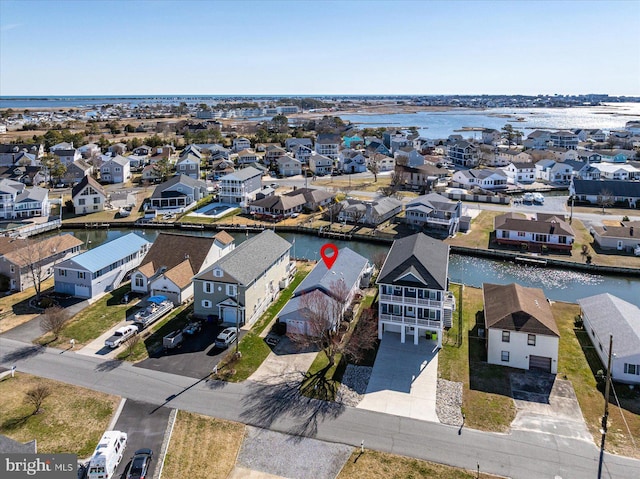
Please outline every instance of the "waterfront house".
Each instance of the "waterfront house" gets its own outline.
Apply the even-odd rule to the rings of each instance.
[[[324,332],[317,329],[328,325],[328,329],[336,330],[358,291],[362,288],[368,286],[370,267],[368,260],[364,257],[345,246],[338,251],[336,259],[330,270],[323,261],[319,261],[312,270],[298,286],[294,291],[291,298],[285,305],[278,315],[280,322],[287,325],[286,331],[288,335],[311,335],[318,336]],[[311,318],[316,317],[323,312],[326,319],[319,324]],[[322,311],[312,310],[327,306],[326,310]]]
[[[559,162],[551,159],[544,159],[535,163],[535,172],[536,179],[556,184],[568,184],[573,176],[574,171],[572,163]]]
[[[92,174],[93,170],[93,165],[88,164],[85,160],[81,159],[75,161],[68,165],[65,173],[61,181],[66,185],[73,186],[80,182],[83,178]]]
[[[507,166],[503,168],[503,170],[509,179],[515,183],[534,183],[536,175],[536,171],[535,164],[531,162],[526,162],[522,163],[512,162]]]
[[[215,236],[211,237],[166,233],[161,233],[153,243],[141,264],[131,275],[131,290],[136,293],[154,295],[164,295],[175,304],[181,304],[193,297],[193,288],[192,277],[197,274],[234,249],[235,245],[233,237],[224,231],[220,231]]]
[[[569,131],[555,131],[550,134],[550,140],[553,146],[561,148],[571,149],[576,150],[579,142],[578,136],[573,133]]]
[[[317,154],[326,157],[330,158],[332,160],[337,160],[339,152],[339,148],[341,143],[340,135],[331,133],[320,133],[317,137],[315,144],[315,150]]]
[[[150,203],[151,209],[175,211],[183,212],[208,195],[207,187],[205,181],[197,180],[185,175],[179,175],[171,178],[165,182],[156,186],[150,198]]]
[[[614,163],[626,163],[630,155],[626,151],[620,150],[598,150],[593,152],[601,156],[601,162]]]
[[[106,161],[100,166],[100,178],[101,182],[115,184],[123,183],[127,181],[131,178],[131,172],[128,158],[119,155]]]
[[[502,170],[498,169],[482,168],[484,169],[457,170],[453,175],[453,181],[465,188],[469,188],[470,189],[476,187],[488,190],[507,189],[507,176]]]
[[[302,174],[302,163],[298,160],[289,156],[283,155],[275,160],[278,170],[278,174],[286,177],[298,175]]]
[[[449,162],[455,165],[467,167],[475,167],[478,163],[478,151],[477,147],[467,141],[459,140],[450,145],[447,150],[447,158]]]
[[[280,289],[286,287],[296,265],[290,261],[290,252],[291,244],[269,229],[248,239],[193,278],[194,288],[194,316],[212,321],[216,318],[230,325],[253,324],[262,314],[271,303]]]
[[[309,168],[315,175],[319,176],[323,176],[331,173],[334,165],[334,161],[330,157],[319,154],[312,154],[308,160],[309,164]]]
[[[128,273],[138,267],[149,250],[151,243],[134,233],[129,233],[86,252],[64,261],[54,267],[54,289],[56,293],[68,294],[83,299],[95,298],[104,293],[117,289]]]
[[[561,217],[551,214],[536,213],[535,218],[528,219],[519,213],[507,213],[494,217],[494,226],[496,242],[501,245],[513,245],[523,247],[531,251],[540,251],[543,247],[570,252],[575,238],[575,234],[571,226]]]
[[[627,384],[640,385],[640,308],[636,305],[630,303],[608,293],[604,293],[578,300],[585,331],[591,341],[605,371],[608,363],[610,335],[613,335],[612,362],[611,372],[613,381]]]
[[[407,189],[417,191],[429,190],[431,186],[442,180],[445,180],[451,177],[451,172],[442,166],[435,165],[431,163],[427,163],[416,167],[411,167],[399,164],[395,165],[395,186],[403,189]]]
[[[551,132],[543,130],[535,130],[528,135],[526,140],[524,140],[523,145],[525,148],[537,150],[543,150],[547,148],[551,143]]]
[[[12,166],[17,163],[23,154],[29,154],[39,161],[44,155],[44,144],[0,144],[0,166]]]
[[[313,151],[313,141],[309,138],[289,138],[285,140],[285,147],[287,151],[293,153],[297,150],[298,146],[302,146],[307,148]]]
[[[48,216],[50,212],[49,190],[37,186],[27,189],[25,184],[17,181],[6,179],[0,181],[0,219],[11,220],[9,219],[26,218],[36,216]]]
[[[80,215],[98,212],[104,209],[108,194],[104,189],[92,176],[88,175],[82,178],[72,189],[72,200],[74,207],[74,214]]]
[[[378,331],[381,340],[384,332],[400,333],[401,342],[404,343],[407,335],[412,336],[415,346],[419,341],[419,337],[425,333],[430,338],[432,333],[437,333],[437,346],[442,347],[442,336],[444,327],[450,327],[452,323],[452,313],[455,308],[453,297],[448,291],[448,278],[449,246],[441,241],[428,237],[421,232],[410,236],[395,240],[387,256],[377,279],[379,290],[379,308]]]
[[[401,212],[403,205],[401,201],[395,198],[389,197],[385,197],[372,201],[365,201],[351,198],[347,198],[339,203],[343,206],[338,215],[338,221],[350,222],[356,224],[363,224],[371,226],[376,226],[393,217]]]
[[[486,338],[487,363],[529,370],[538,370],[553,374],[558,372],[559,331],[550,306],[542,289],[524,287],[517,284],[502,285],[483,283],[484,322]]]
[[[600,171],[593,165],[588,162],[578,161],[572,161],[568,160],[562,163],[571,166],[573,169],[572,177],[570,180],[571,182],[573,178],[577,179],[590,180],[600,180]]]
[[[284,194],[283,196],[296,197],[301,197],[304,199],[303,208],[307,211],[316,211],[332,203],[336,195],[323,189],[303,188],[298,188],[294,187],[294,190]]]
[[[405,209],[405,222],[412,227],[418,229],[423,229],[445,230],[450,237],[458,231],[460,219],[463,214],[463,207],[461,201],[454,201],[437,193],[430,193],[416,198],[407,203]]]
[[[80,252],[83,242],[70,233],[45,238],[27,239],[4,237],[0,237],[0,274],[8,278],[10,291],[22,291],[34,285],[34,278],[38,281],[43,281],[52,276],[56,264],[76,255]]]
[[[618,226],[612,226],[608,225],[598,226],[592,226],[591,231],[593,235],[595,243],[603,250],[612,250],[623,251],[629,253],[633,253],[635,249],[640,246],[640,222],[635,222],[627,223],[623,222]]]
[[[255,199],[256,195],[261,189],[262,185],[261,182],[262,172],[258,169],[250,166],[237,170],[220,178],[220,184],[219,197],[221,202],[240,205],[242,207],[248,206],[249,203]]]
[[[293,196],[281,195],[269,195],[253,201],[249,204],[249,212],[257,218],[278,221],[291,216],[292,214],[302,212],[305,201],[302,195]]]
[[[628,164],[602,163],[592,165],[592,166],[600,172],[600,178],[606,180],[623,180],[623,181],[640,179],[640,170],[632,165]]]
[[[251,149],[243,149],[237,153],[237,164],[241,167],[254,164],[258,162],[259,158],[256,152]]]
[[[181,155],[179,159],[177,160],[175,168],[176,168],[176,174],[180,175],[184,175],[194,179],[200,179],[200,169],[201,159],[192,153],[188,153],[185,155]]]
[[[569,189],[570,194],[574,196],[577,201],[588,203],[595,205],[599,205],[604,195],[611,198],[616,204],[625,207],[636,208],[640,203],[640,182],[636,181],[606,180],[597,181],[595,180],[583,180],[574,178]]]

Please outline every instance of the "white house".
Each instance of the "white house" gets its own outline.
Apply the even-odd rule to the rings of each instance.
[[[309,164],[309,169],[316,175],[321,176],[326,175],[331,173],[333,168],[333,161],[330,157],[319,154],[313,154],[308,158]]]
[[[591,165],[600,172],[600,178],[606,180],[622,180],[624,181],[640,179],[640,170],[630,164],[600,163]]]
[[[81,152],[77,149],[72,148],[68,149],[64,149],[60,148],[61,149],[51,150],[51,152],[56,156],[57,156],[61,163],[66,166],[82,158]]]
[[[238,137],[233,140],[233,144],[232,148],[234,152],[239,152],[243,150],[251,148],[251,141],[246,138],[242,137]]]
[[[536,178],[550,183],[565,184],[569,183],[573,175],[574,170],[571,163],[558,162],[550,159],[544,159],[535,163]]]
[[[261,171],[253,167],[249,166],[235,171],[220,178],[220,184],[219,197],[221,202],[233,204],[238,204],[244,207],[256,198],[256,194],[261,190],[262,186],[261,179],[262,175]]]
[[[483,288],[484,312],[486,336],[487,360],[489,364],[501,365],[528,370],[533,369],[555,374],[558,370],[559,331],[549,304],[542,290],[538,288],[527,288],[517,284],[501,285],[484,283]]]
[[[74,207],[74,213],[78,215],[98,212],[103,211],[108,197],[107,193],[102,186],[92,176],[88,175],[82,178],[79,183],[74,186],[72,190],[72,199]]]
[[[36,216],[48,216],[50,212],[50,202],[48,196],[49,192],[47,189],[35,186],[28,190],[23,183],[3,178],[0,182],[0,218],[5,219],[25,218]]]
[[[507,188],[507,176],[502,170],[485,168],[486,169],[481,169],[459,170],[454,173],[453,177],[453,181],[461,185],[466,188],[470,188],[477,187],[488,190],[503,189]]]
[[[283,176],[291,176],[300,175],[302,172],[302,163],[298,160],[294,158],[287,156],[281,156],[275,160],[277,165],[279,174]]]
[[[315,150],[318,155],[324,156],[329,158],[332,160],[337,160],[339,153],[339,149],[341,142],[340,135],[336,134],[328,133],[321,133],[317,137],[315,145]]]
[[[637,306],[608,293],[604,293],[578,300],[584,327],[602,363],[604,371],[608,362],[610,335],[613,335],[613,345],[611,374],[614,381],[629,384],[640,385],[640,308]]]
[[[511,212],[494,217],[495,236],[497,244],[520,246],[525,245],[530,251],[539,251],[544,247],[558,250],[571,251],[575,236],[573,229],[563,218],[552,214],[537,213],[535,219],[526,219],[523,214]]]
[[[502,169],[506,173],[507,177],[515,183],[534,183],[536,175],[536,171],[535,164],[531,162],[517,163],[512,162],[507,166]]]

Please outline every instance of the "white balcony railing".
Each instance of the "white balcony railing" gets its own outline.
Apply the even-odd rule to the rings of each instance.
[[[410,297],[406,297],[384,294],[380,294],[380,301],[384,302],[400,304],[415,304],[428,307],[434,308],[438,308],[442,307],[442,301]]]
[[[427,217],[426,219],[427,223],[431,223],[445,225],[449,225],[451,224],[453,220],[451,219],[446,219],[431,217]]]
[[[380,320],[399,324],[403,324],[407,326],[418,326],[437,329],[439,330],[442,329],[442,322],[440,321],[424,319],[398,316],[394,315],[384,314],[379,315]]]

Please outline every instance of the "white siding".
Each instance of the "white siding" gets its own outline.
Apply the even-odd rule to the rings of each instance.
[[[528,333],[510,331],[510,342],[502,342],[502,330],[491,328],[488,332],[488,347],[487,352],[489,364],[493,364],[512,367],[522,369],[529,369],[529,356],[532,355],[552,358],[551,369],[551,373],[556,374],[558,366],[557,362],[559,338],[552,336],[536,335],[536,345],[532,346],[528,345]],[[509,362],[502,361],[502,351],[509,351]]]

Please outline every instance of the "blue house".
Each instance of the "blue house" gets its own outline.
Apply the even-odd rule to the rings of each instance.
[[[364,145],[364,139],[358,136],[359,135],[355,135],[353,136],[344,136],[343,139],[343,143],[346,148],[352,148],[359,144]]]
[[[601,162],[618,163],[626,163],[628,158],[626,154],[619,150],[600,150],[595,153],[601,156]]]
[[[151,243],[134,233],[130,233],[60,263],[54,269],[54,290],[58,293],[68,294],[80,298],[92,298],[117,288],[128,273],[138,267],[151,247]]]

